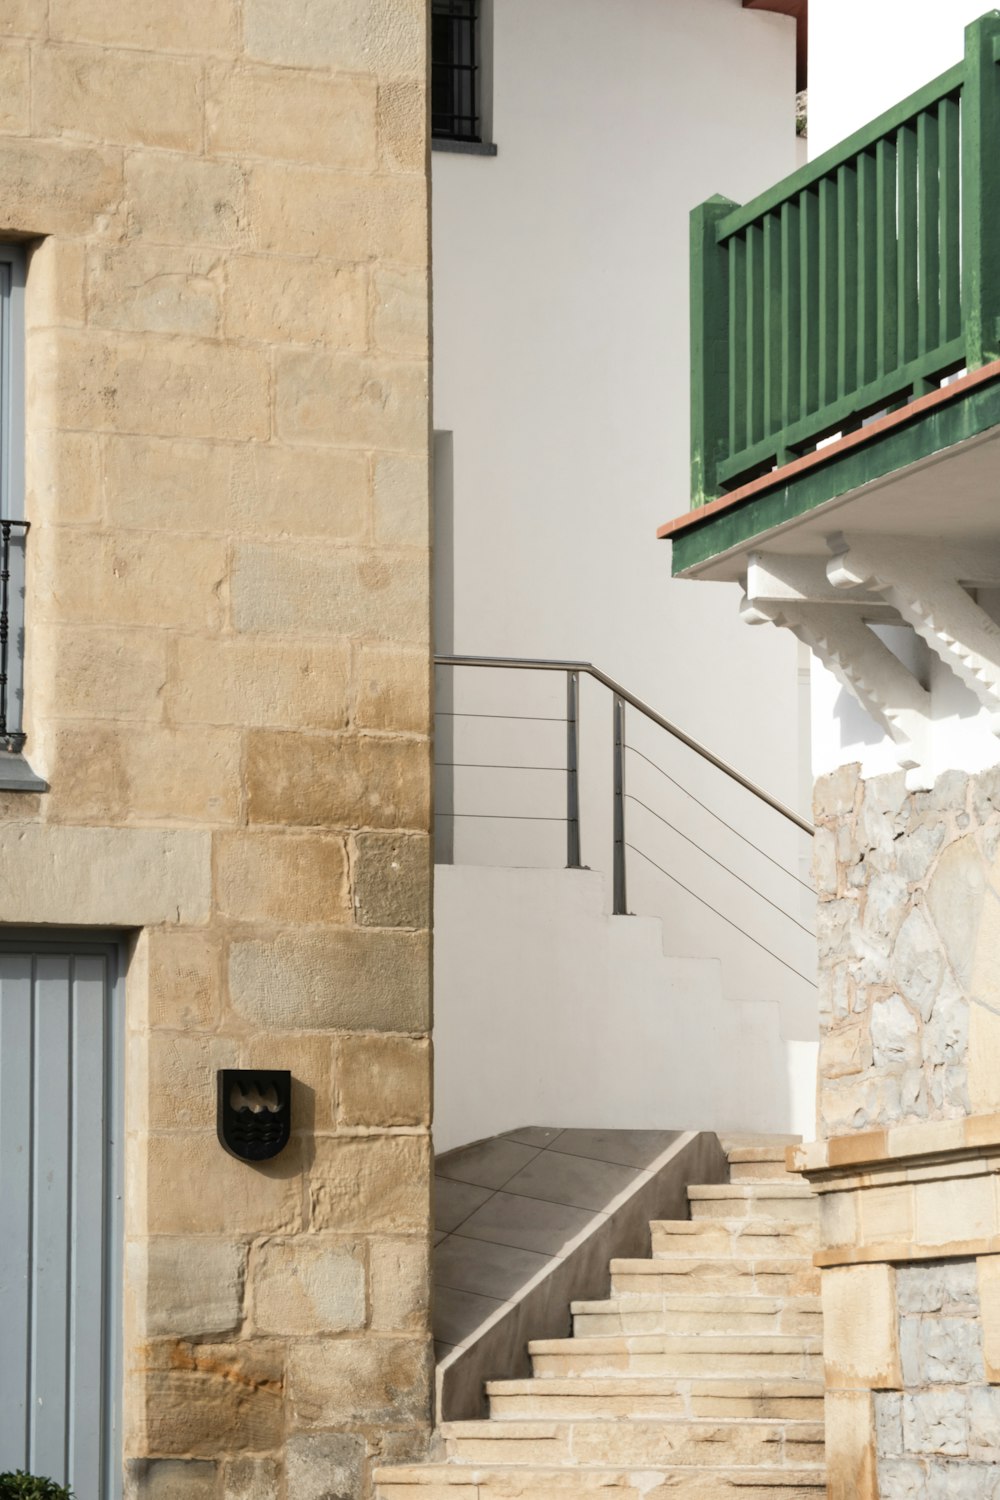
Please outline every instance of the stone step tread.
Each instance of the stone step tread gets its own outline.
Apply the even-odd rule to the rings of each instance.
[[[532,1491],[526,1484],[539,1483],[543,1495],[560,1491],[568,1495],[618,1489],[637,1497],[647,1492],[652,1481],[676,1489],[677,1494],[724,1494],[718,1487],[724,1485],[735,1493],[746,1489],[749,1500],[754,1500],[754,1491],[781,1490],[793,1500],[799,1495],[825,1494],[825,1466],[817,1464],[783,1468],[759,1466],[727,1466],[711,1472],[711,1476],[699,1475],[697,1470],[657,1466],[653,1469],[610,1469],[602,1467],[517,1465],[489,1466],[447,1462],[376,1469],[372,1478],[377,1486],[466,1487],[471,1497],[477,1490],[530,1498]],[[708,1481],[712,1486],[711,1492],[703,1488]]]
[[[569,1417],[540,1419],[519,1418],[502,1421],[495,1419],[479,1419],[445,1422],[437,1429],[445,1438],[491,1439],[495,1437],[507,1440],[554,1438],[562,1437],[568,1427],[580,1425],[601,1430],[611,1426],[620,1429],[621,1423],[593,1417]],[[759,1434],[771,1431],[778,1437],[788,1434],[798,1441],[819,1442],[823,1440],[824,1428],[822,1422],[803,1418],[776,1419],[772,1418],[711,1418],[683,1416],[637,1417],[635,1424],[637,1428],[648,1426],[656,1431],[674,1428],[691,1428],[704,1434],[719,1430],[724,1433],[740,1431],[749,1428]]]
[[[807,1221],[784,1218],[774,1213],[761,1215],[731,1216],[719,1215],[703,1219],[659,1219],[650,1221],[651,1234],[666,1233],[682,1235],[694,1235],[708,1233],[717,1230],[726,1230],[743,1235],[750,1233],[767,1234],[789,1234],[815,1230],[815,1226]]]
[[[611,1274],[646,1275],[669,1275],[672,1268],[678,1271],[693,1270],[699,1267],[714,1268],[731,1268],[736,1264],[741,1265],[745,1264],[757,1271],[774,1274],[791,1274],[797,1272],[810,1263],[807,1257],[778,1257],[748,1258],[746,1263],[739,1257],[698,1255],[694,1257],[628,1258],[615,1258],[610,1261]]]
[[[485,1383],[486,1393],[491,1397],[539,1395],[552,1396],[589,1394],[603,1396],[631,1393],[637,1395],[660,1395],[673,1393],[679,1384],[694,1394],[751,1397],[805,1397],[823,1399],[825,1392],[824,1382],[799,1379],[737,1376],[689,1377],[639,1375],[623,1373],[615,1376],[567,1376],[538,1379],[528,1377],[490,1380]]]
[[[741,1354],[764,1353],[818,1353],[822,1351],[822,1338],[818,1335],[796,1335],[741,1333],[711,1335],[698,1333],[693,1335],[643,1334],[531,1340],[527,1343],[529,1355],[635,1353],[722,1353],[731,1352]]]
[[[783,1297],[736,1293],[683,1294],[679,1293],[649,1294],[632,1293],[596,1300],[572,1301],[571,1312],[578,1315],[624,1312],[703,1312],[713,1314],[742,1313],[778,1314],[787,1310],[793,1313],[821,1312],[821,1298],[812,1294]]]
[[[690,1201],[710,1201],[728,1199],[750,1200],[754,1198],[782,1199],[801,1198],[811,1198],[817,1196],[806,1181],[780,1181],[776,1183],[750,1181],[721,1184],[689,1185],[686,1192]]]
[[[765,1162],[778,1162],[784,1167],[786,1159],[786,1145],[776,1142],[756,1145],[734,1145],[726,1153],[730,1164]]]

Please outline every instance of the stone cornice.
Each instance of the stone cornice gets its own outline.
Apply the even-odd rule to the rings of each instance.
[[[880,1180],[896,1166],[912,1167],[914,1160],[937,1159],[951,1163],[966,1160],[984,1159],[994,1154],[1000,1155],[1000,1114],[993,1113],[950,1120],[910,1123],[875,1131],[854,1133],[788,1147],[786,1151],[787,1170],[803,1173],[820,1192],[825,1183],[835,1177],[840,1188],[844,1177],[862,1175],[866,1168],[878,1173]]]

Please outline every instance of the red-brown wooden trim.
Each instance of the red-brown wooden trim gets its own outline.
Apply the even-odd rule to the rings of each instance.
[[[678,534],[706,519],[770,489],[782,486],[798,475],[869,441],[894,427],[902,425],[964,394],[970,389],[1000,377],[1000,360],[996,360],[964,376],[948,385],[931,392],[820,449],[811,452],[744,485],[660,526],[655,534],[661,539]]]

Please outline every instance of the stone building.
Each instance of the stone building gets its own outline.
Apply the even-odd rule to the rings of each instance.
[[[5,0],[0,7],[0,268],[3,272],[3,523],[7,686],[0,786],[0,993],[3,1233],[0,1237],[1,1466],[71,1477],[80,1500],[103,1500],[126,1493],[175,1500],[363,1494],[369,1461],[418,1450],[430,1419],[426,1257],[429,1237],[429,474],[426,24],[424,0],[182,0]],[[281,1155],[255,1165],[226,1154],[216,1134],[216,1073],[225,1068],[257,1072],[291,1070],[291,1137]]]

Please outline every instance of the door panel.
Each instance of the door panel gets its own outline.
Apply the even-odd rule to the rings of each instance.
[[[114,1500],[120,1491],[119,1421],[120,1391],[121,1021],[115,945],[27,939],[24,943],[0,939],[0,1281],[0,1333],[5,1351],[0,1364],[0,1470],[20,1467],[71,1485],[81,1500]]]

